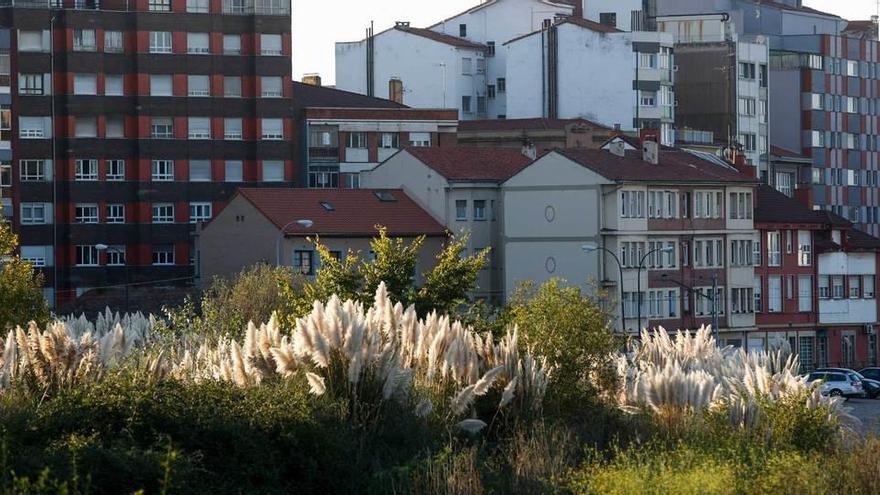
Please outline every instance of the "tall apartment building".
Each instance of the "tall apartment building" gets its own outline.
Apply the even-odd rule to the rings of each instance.
[[[729,14],[682,15],[657,18],[657,29],[675,36],[675,72],[677,92],[676,127],[681,132],[691,130],[712,132],[718,148],[737,148],[749,164],[757,168],[761,177],[767,177],[769,166],[769,46],[765,37],[738,34]]]
[[[856,224],[857,228],[873,235],[880,233],[880,176],[880,137],[877,132],[880,121],[880,45],[877,41],[829,35],[799,35],[774,37],[771,54],[771,113],[774,117],[771,127],[771,140],[773,145],[801,154],[811,160],[794,173],[787,169],[778,171],[773,178],[775,185],[791,183],[810,192],[813,207],[828,209]]]
[[[10,103],[11,115],[2,121],[11,133],[9,152],[0,144],[0,160],[6,152],[12,209],[6,211],[21,239],[21,254],[45,272],[49,299],[62,311],[91,288],[190,284],[196,264],[193,237],[198,223],[211,219],[241,185],[292,184],[295,178],[292,156],[290,9],[287,0],[205,0],[15,1],[0,9],[1,49],[5,43],[10,56],[8,91],[0,91],[0,104]]]

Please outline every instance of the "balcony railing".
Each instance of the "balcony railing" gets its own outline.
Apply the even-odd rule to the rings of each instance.
[[[312,161],[338,161],[339,157],[339,149],[334,147],[335,148],[325,147],[309,147],[309,159]]]

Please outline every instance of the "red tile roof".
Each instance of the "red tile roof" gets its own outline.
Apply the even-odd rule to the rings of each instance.
[[[504,131],[527,130],[560,130],[571,124],[582,124],[605,130],[611,130],[612,128],[583,118],[573,119],[523,118],[525,119],[494,119],[463,121],[459,123],[458,129],[460,132],[477,131]]]
[[[706,160],[686,151],[674,150],[661,150],[659,156],[659,164],[655,165],[642,160],[640,151],[629,151],[624,158],[603,150],[574,149],[555,150],[555,152],[611,180],[626,182],[639,182],[648,181],[661,182],[704,183],[734,182],[750,184],[756,184],[755,179],[739,172],[731,166],[726,166]]]
[[[522,154],[519,150],[507,148],[449,147],[413,147],[405,149],[408,153],[450,181],[497,182],[502,182],[513,176],[532,162],[530,158]]]
[[[825,226],[834,226],[848,228],[852,224],[845,219],[827,210],[813,210],[804,204],[786,195],[767,185],[760,185],[756,192],[756,205],[754,215],[754,219],[757,224],[819,224]]]
[[[466,39],[453,36],[422,28],[406,27],[397,25],[394,29],[443,43],[453,46],[463,48],[467,48],[479,50],[485,50],[488,48],[486,45],[473,42]]]
[[[387,227],[389,235],[404,237],[420,235],[437,236],[445,235],[446,229],[400,189],[306,189],[284,188],[240,188],[238,194],[251,203],[279,229],[299,219],[310,219],[314,224],[308,229],[298,225],[290,226],[287,231],[291,233],[317,234],[327,236],[373,237],[376,233],[375,226],[380,225]],[[382,201],[377,196],[377,192],[389,193],[394,201]],[[326,203],[333,207],[330,211],[321,204]]]

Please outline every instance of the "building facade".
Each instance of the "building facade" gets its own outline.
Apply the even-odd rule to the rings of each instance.
[[[721,161],[710,161],[687,151],[649,150],[643,160],[639,152],[625,152],[622,145],[613,151],[587,150],[561,150],[544,155],[503,184],[505,289],[508,294],[526,279],[540,283],[558,276],[575,285],[596,284],[607,291],[607,300],[615,301],[616,328],[632,332],[645,327],[694,328],[717,321],[722,340],[735,344],[743,333],[754,328],[752,249],[758,235],[754,228],[752,203],[756,181]]]
[[[293,184],[296,176],[292,160],[290,2],[270,0],[242,3],[224,0],[140,0],[128,2],[13,2],[0,11],[0,23],[7,26],[10,60],[8,97],[11,101],[10,130],[11,220],[21,239],[21,255],[45,273],[49,299],[60,310],[73,307],[77,297],[95,287],[191,285],[197,264],[193,235],[197,223],[210,220],[242,184]]]
[[[556,148],[598,148],[619,131],[604,125],[583,119],[501,119],[460,122],[457,137],[459,146],[498,147],[531,150],[537,155]]]
[[[294,83],[297,138],[299,145],[300,182],[314,188],[339,187],[358,188],[360,172],[369,170],[404,148],[410,146],[422,147],[455,146],[459,115],[457,110],[414,109],[392,101],[313,85]]]

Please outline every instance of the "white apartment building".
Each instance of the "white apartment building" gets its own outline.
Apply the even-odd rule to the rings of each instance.
[[[474,296],[498,304],[503,298],[503,253],[501,249],[501,183],[533,161],[516,149],[486,148],[435,147],[431,148],[409,148],[399,152],[370,171],[361,173],[361,188],[399,188],[455,235],[469,234],[467,253],[472,254],[491,247],[489,262],[478,278]]]
[[[507,117],[512,118],[583,118],[619,127],[623,130],[655,129],[662,144],[672,146],[675,140],[675,108],[673,39],[670,34],[644,31],[628,32],[588,20],[573,17],[560,20],[548,28],[517,38],[507,43],[508,102]]]
[[[626,152],[618,145],[614,151],[590,150],[560,150],[545,155],[502,184],[505,292],[509,294],[523,281],[532,280],[538,283],[558,277],[578,285],[597,283],[608,291],[608,300],[624,302],[616,307],[616,327],[621,328],[621,312],[629,332],[641,327],[694,328],[713,321],[712,288],[716,286],[717,316],[721,336],[738,335],[755,327],[752,249],[758,237],[753,221],[753,196],[757,182],[721,161],[710,161],[685,151],[656,151],[656,144],[646,154],[647,162],[636,152]]]

